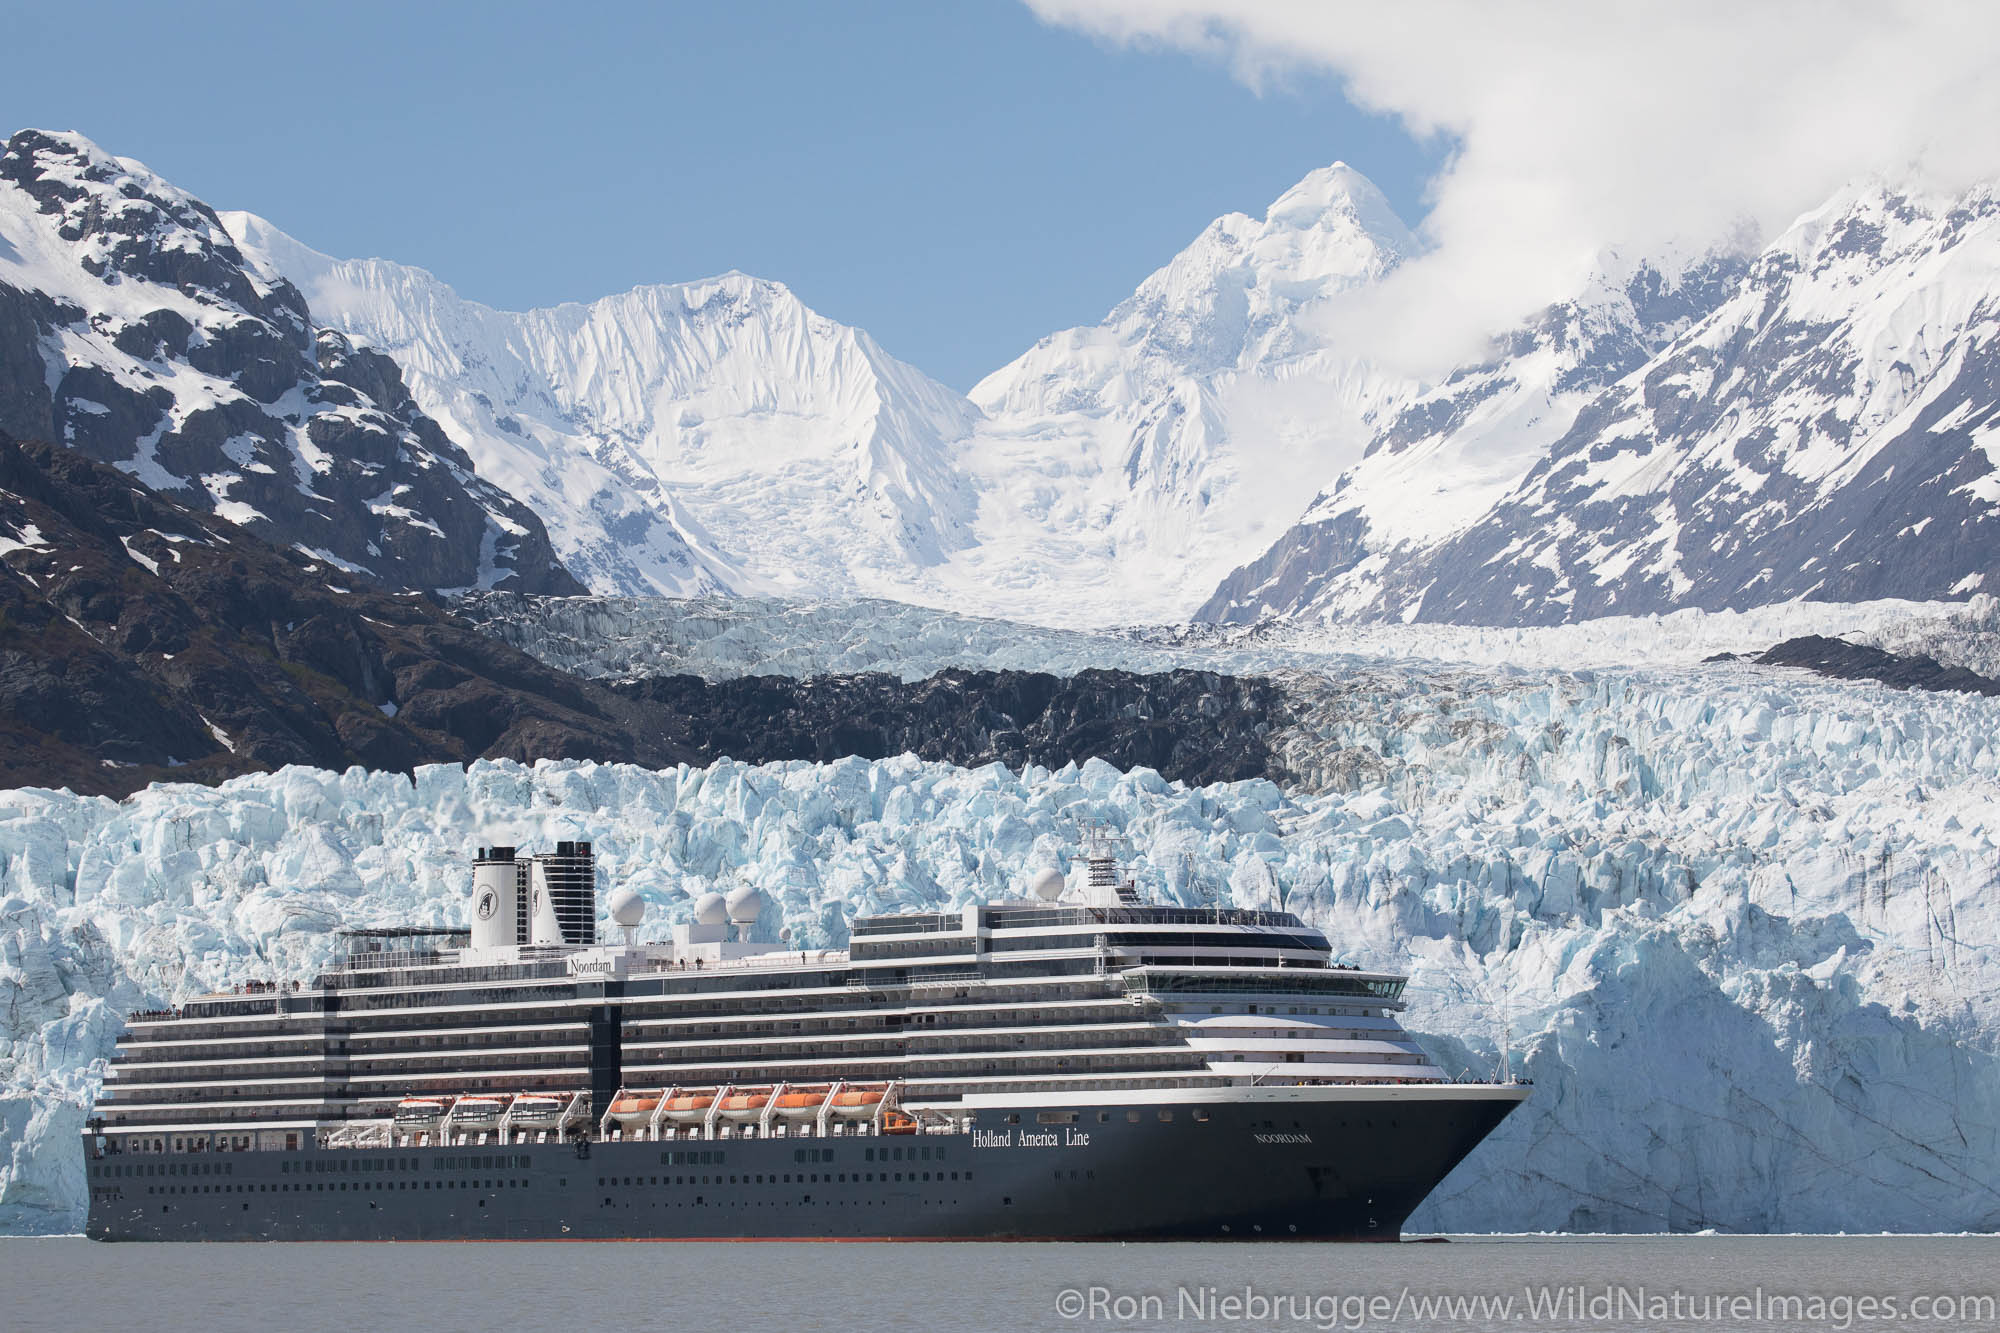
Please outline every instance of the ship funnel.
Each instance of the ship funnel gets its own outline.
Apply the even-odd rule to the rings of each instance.
[[[470,944],[473,948],[494,948],[517,943],[519,871],[512,847],[481,847],[474,865],[471,901]]]

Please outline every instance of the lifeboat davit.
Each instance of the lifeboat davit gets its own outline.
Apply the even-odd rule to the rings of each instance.
[[[411,1097],[400,1101],[395,1112],[395,1121],[399,1124],[420,1126],[434,1124],[442,1118],[445,1110],[443,1099],[427,1097]]]
[[[481,1130],[495,1128],[506,1106],[502,1098],[491,1096],[466,1096],[457,1100],[452,1113],[452,1127],[459,1130]]]
[[[767,1087],[733,1093],[721,1101],[720,1116],[735,1121],[747,1121],[759,1119],[771,1097],[772,1090]]]
[[[615,1099],[609,1109],[609,1115],[615,1121],[628,1127],[646,1125],[650,1122],[661,1100],[661,1093],[628,1093]]]
[[[565,1104],[561,1099],[550,1095],[525,1093],[516,1097],[512,1103],[510,1124],[516,1127],[531,1128],[556,1124]]]
[[[824,1087],[788,1089],[777,1097],[773,1108],[776,1115],[789,1120],[805,1120],[815,1118],[826,1100],[828,1089]]]
[[[850,1088],[835,1094],[832,1100],[831,1115],[848,1119],[863,1119],[872,1117],[885,1095],[885,1090],[878,1088]]]
[[[668,1099],[664,1115],[671,1121],[682,1124],[702,1122],[706,1117],[717,1096],[717,1090],[711,1088],[678,1094]]]

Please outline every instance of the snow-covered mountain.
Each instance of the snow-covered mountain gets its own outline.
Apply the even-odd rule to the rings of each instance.
[[[111,156],[80,136],[25,130],[11,136],[0,156],[0,432],[71,446],[181,501],[246,526],[277,544],[408,587],[508,587],[527,592],[579,591],[551,553],[543,526],[530,509],[474,473],[472,462],[411,400],[392,361],[320,327],[294,286],[249,267],[212,210],[131,160]]]
[[[414,395],[470,453],[479,470],[541,513],[566,564],[595,591],[607,593],[892,594],[969,542],[975,501],[952,452],[980,416],[968,401],[886,354],[867,334],[814,313],[783,285],[734,272],[704,281],[643,287],[591,303],[509,314],[466,300],[424,270],[380,260],[337,260],[310,249],[252,214],[228,213],[223,222],[263,272],[298,284],[323,318],[402,364]]]
[[[1282,617],[1524,624],[1813,598],[1963,598],[1993,581],[2000,493],[1987,425],[2000,404],[1991,331],[2000,296],[2000,193],[1929,199],[1877,186],[1849,190],[1758,253],[1606,255],[1581,291],[1495,341],[1491,355],[1428,386],[1375,366],[1337,315],[1418,248],[1376,189],[1344,165],[1314,171],[1262,215],[1221,217],[1097,325],[1052,335],[961,398],[770,282],[735,273],[517,315],[468,302],[426,272],[384,261],[329,259],[249,214],[221,214],[79,138],[22,133],[0,187],[0,430],[49,435],[292,543],[414,586],[496,585],[561,591],[571,573],[601,594],[884,598],[1056,626]]]
[[[1417,247],[1378,190],[1356,171],[1338,164],[1314,172],[1273,202],[1261,219],[1235,212],[1218,219],[1098,325],[1055,333],[976,386],[971,395],[989,417],[965,462],[980,480],[979,541],[953,562],[958,584],[992,591],[966,604],[981,612],[1052,623],[1065,610],[1069,624],[1183,620],[1217,579],[1295,520],[1302,500],[1347,461],[1417,385],[1371,366],[1364,350],[1344,346],[1321,327],[1344,297],[1375,282]]]
[[[1383,583],[1404,562],[1477,522],[1514,489],[1595,395],[1648,360],[1726,297],[1746,261],[1723,252],[1690,262],[1661,257],[1635,261],[1608,252],[1575,298],[1551,306],[1523,326],[1496,340],[1487,360],[1460,368],[1407,402],[1368,443],[1363,457],[1338,473],[1293,525],[1263,555],[1230,575],[1195,615],[1197,620],[1241,624],[1271,613],[1355,618],[1369,615]]]
[[[813,314],[781,285],[735,274],[700,283],[647,287],[586,305],[510,315],[465,300],[427,273],[388,262],[331,260],[249,214],[222,215],[238,242],[268,273],[297,283],[325,319],[402,364],[417,400],[466,445],[481,470],[543,513],[568,566],[600,592],[878,596],[1034,620],[1080,624],[1182,619],[1223,574],[1282,530],[1344,452],[1357,453],[1374,420],[1415,387],[1330,344],[1315,322],[1342,294],[1377,280],[1416,244],[1377,190],[1339,165],[1313,173],[1257,218],[1221,217],[1099,325],[1051,336],[962,398],[889,357],[864,334]]]
[[[1557,309],[1612,313],[1611,338],[1546,339],[1533,329],[1489,365],[1460,375],[1412,405],[1267,553],[1227,579],[1202,611],[1203,618],[1242,621],[1268,614],[1522,625],[1696,607],[1742,607],[1796,599],[1952,598],[2000,585],[2000,452],[1992,428],[2000,397],[2000,191],[1983,186],[1958,197],[1925,197],[1877,185],[1845,191],[1744,262],[1719,256],[1666,278],[1648,265],[1615,297]],[[1414,526],[1378,501],[1376,485],[1406,460],[1441,476],[1439,498]],[[1478,486],[1484,463],[1497,462],[1489,489]]]

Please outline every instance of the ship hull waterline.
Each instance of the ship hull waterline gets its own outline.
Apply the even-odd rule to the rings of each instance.
[[[1523,1086],[1397,1088],[1395,1097],[1317,1096],[1324,1088],[1205,1104],[1146,1102],[1078,1107],[1073,1121],[1052,1122],[1045,1103],[983,1110],[973,1131],[945,1134],[693,1139],[147,1154],[86,1154],[91,1196],[87,1235],[100,1240],[259,1241],[681,1240],[1395,1240],[1416,1205],[1527,1095]]]

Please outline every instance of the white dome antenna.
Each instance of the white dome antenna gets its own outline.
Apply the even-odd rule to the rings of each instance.
[[[765,904],[764,895],[754,886],[744,884],[731,891],[725,899],[726,913],[729,921],[736,926],[739,940],[747,937],[750,927],[756,922]]]
[[[719,892],[709,891],[696,898],[694,906],[694,917],[697,924],[708,926],[726,925],[730,917],[725,896]]]
[[[629,888],[622,888],[613,893],[607,905],[611,921],[623,931],[626,945],[632,946],[634,933],[644,917],[647,906],[641,896]]]
[[[1066,888],[1067,881],[1062,871],[1053,867],[1046,867],[1034,875],[1029,886],[1030,894],[1034,897],[1046,902],[1053,902],[1060,898]]]

